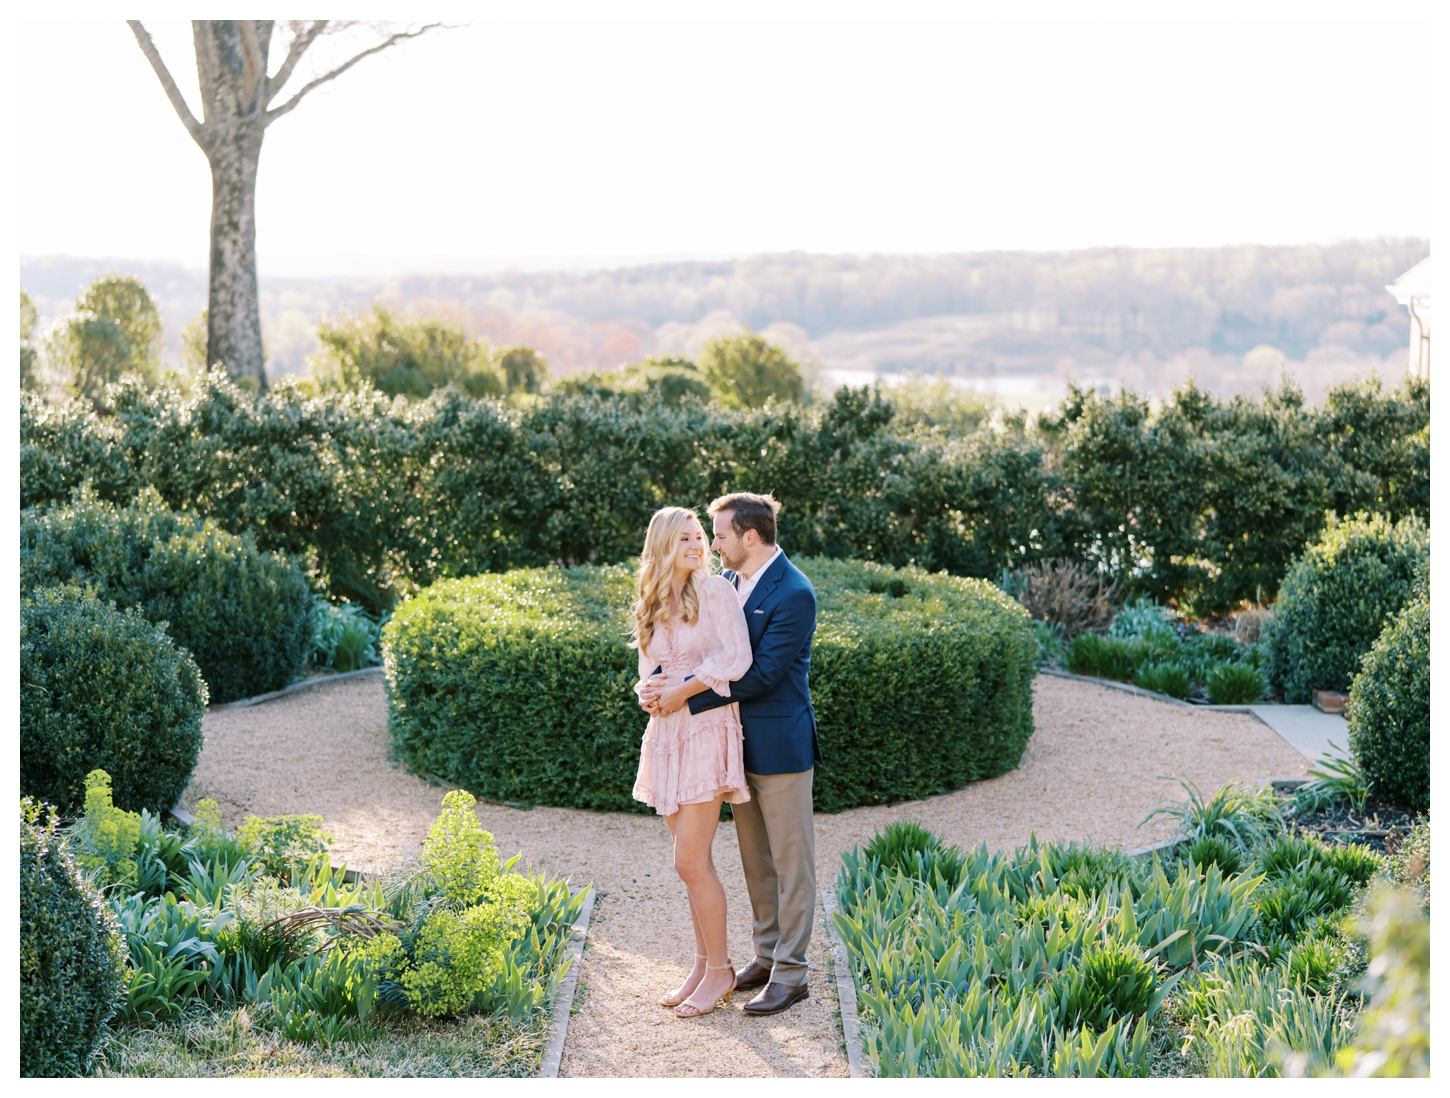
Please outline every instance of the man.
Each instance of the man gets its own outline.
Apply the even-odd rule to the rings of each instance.
[[[808,995],[806,954],[813,927],[816,888],[812,796],[814,766],[821,760],[808,677],[816,609],[815,591],[808,579],[789,562],[776,543],[778,503],[771,496],[740,492],[717,498],[707,508],[714,521],[712,549],[720,555],[724,576],[735,585],[745,615],[754,659],[744,677],[731,683],[728,699],[707,690],[688,699],[692,714],[738,701],[743,734],[745,776],[752,800],[732,807],[754,919],[754,960],[736,977],[739,989],[763,988],[743,1009],[751,1015],[777,1014]]]

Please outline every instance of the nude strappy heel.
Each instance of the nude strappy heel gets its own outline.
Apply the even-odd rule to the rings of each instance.
[[[675,992],[660,999],[659,1004],[664,1007],[673,1008],[678,1006],[685,1002],[688,998],[688,994],[677,996]],[[707,955],[695,954],[696,961],[703,960],[709,961]],[[676,989],[677,992],[683,989]],[[707,963],[707,971],[709,967]]]
[[[729,969],[732,974],[731,984],[708,1008],[702,1009],[687,999],[674,1009],[675,1015],[682,1018],[689,1018],[700,1017],[713,1011],[721,1002],[729,1003],[736,986],[736,975],[732,962],[727,959],[726,964],[719,966],[706,965],[707,977],[709,972]],[[685,1008],[689,1008],[689,1013],[681,1013]]]

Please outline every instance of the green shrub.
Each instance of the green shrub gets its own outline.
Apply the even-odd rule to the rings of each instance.
[[[277,689],[289,682],[305,658],[312,629],[311,597],[303,571],[285,556],[259,551],[251,535],[233,536],[209,521],[169,511],[155,492],[146,492],[131,506],[119,508],[87,495],[66,506],[21,512],[21,589],[71,583],[90,587],[96,596],[139,611],[153,623],[167,622],[171,639],[191,653],[207,683],[212,701],[221,702]]]
[[[1430,920],[1412,893],[1383,889],[1373,898],[1371,914],[1359,928],[1369,937],[1373,959],[1370,964],[1368,986],[1370,1005],[1360,1017],[1353,1045],[1341,1051],[1335,1064],[1341,1073],[1354,1077],[1428,1077],[1430,1073]]]
[[[48,588],[22,597],[20,648],[20,782],[22,792],[54,804],[63,812],[77,815],[84,805],[86,775],[99,768],[111,776],[116,803],[123,809],[159,812],[174,805],[188,782],[201,748],[206,687],[190,657],[175,646],[165,632],[131,610],[122,611],[71,588]]]
[[[596,809],[645,810],[631,798],[644,719],[635,700],[636,655],[624,645],[633,584],[627,568],[533,569],[436,584],[400,608],[383,635],[391,730],[400,756],[419,772],[441,775],[496,801],[523,801]],[[818,610],[811,683],[824,761],[816,770],[814,786],[817,810],[914,799],[1006,772],[1018,764],[1032,730],[1031,693],[1038,649],[1025,612],[990,584],[908,569],[818,559],[799,562],[817,588]],[[899,599],[886,590],[895,580],[906,586]]]
[[[1377,800],[1427,811],[1430,803],[1430,605],[1427,574],[1412,600],[1390,621],[1364,659],[1362,669],[1352,682],[1349,724],[1350,744],[1371,793]]]
[[[1343,514],[1370,507],[1428,517],[1428,383],[1412,379],[1394,393],[1370,384],[1337,388],[1322,407],[1308,409],[1295,391],[1222,401],[1198,389],[1179,390],[1156,414],[1144,398],[1075,393],[1060,416],[1041,417],[1031,429],[1018,416],[970,433],[924,433],[883,394],[842,387],[830,401],[741,411],[647,392],[605,397],[558,392],[514,407],[438,387],[424,400],[396,403],[378,390],[314,393],[285,380],[250,395],[216,371],[197,379],[190,396],[124,382],[104,394],[115,416],[98,417],[89,401],[54,406],[32,392],[21,398],[20,478],[22,506],[69,500],[74,489],[89,481],[101,498],[125,504],[150,485],[175,509],[195,511],[234,533],[252,531],[261,547],[309,559],[329,593],[377,611],[434,579],[557,562],[629,561],[659,499],[705,500],[729,490],[768,488],[786,503],[782,529],[800,556],[830,555],[990,578],[1042,559],[1111,564],[1119,589],[1202,611],[1271,598],[1294,552],[1319,532],[1328,508]]]
[[[1392,524],[1386,517],[1359,515],[1350,519],[1327,519],[1323,534],[1288,568],[1267,634],[1271,683],[1282,690],[1287,703],[1306,704],[1314,690],[1348,691],[1362,660],[1387,622],[1412,598],[1417,571],[1429,557],[1429,532],[1425,521],[1412,516]]]
[[[1212,702],[1221,705],[1246,705],[1257,701],[1266,690],[1262,673],[1247,664],[1217,664],[1207,677],[1206,686]]]
[[[620,367],[614,370],[573,373],[556,384],[556,391],[572,395],[596,395],[607,398],[624,397],[638,403],[647,395],[657,397],[664,405],[673,406],[689,399],[709,402],[712,394],[710,387],[703,379],[696,365],[688,360],[665,357]]]
[[[452,384],[476,397],[503,395],[506,387],[489,342],[483,339],[470,339],[461,326],[442,319],[402,319],[377,304],[370,315],[358,318],[347,314],[321,322],[317,331],[321,347],[315,358],[313,374],[323,387],[351,390],[360,386],[374,386],[390,397],[425,398],[436,388]]]
[[[83,1075],[106,1032],[106,1023],[121,1006],[124,986],[122,945],[115,923],[105,903],[79,871],[57,829],[56,815],[26,797],[21,803],[19,918],[20,922],[20,1074],[26,1078]]]
[[[1427,814],[1415,822],[1408,835],[1403,837],[1391,855],[1384,860],[1382,875],[1389,883],[1398,888],[1414,890],[1428,912],[1430,901],[1431,863],[1430,820]]]
[[[1163,663],[1144,663],[1134,675],[1134,682],[1144,689],[1182,700],[1187,699],[1190,689],[1189,672],[1180,664],[1173,662]]]

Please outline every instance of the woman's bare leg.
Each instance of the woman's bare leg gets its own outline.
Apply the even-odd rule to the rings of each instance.
[[[674,867],[688,889],[693,915],[710,970],[699,983],[690,1003],[677,1010],[693,1007],[687,1013],[698,1013],[713,1006],[715,1000],[732,986],[732,978],[725,968],[728,963],[726,941],[726,897],[713,865],[712,846],[719,819],[719,799],[704,804],[681,806],[674,820]]]
[[[683,984],[660,1000],[661,1005],[673,1007],[685,1001],[694,991],[706,973],[706,951],[703,933],[693,900],[689,896],[689,892],[687,887],[687,902],[689,906],[695,945],[695,958],[691,972]],[[674,839],[677,814],[664,817]]]

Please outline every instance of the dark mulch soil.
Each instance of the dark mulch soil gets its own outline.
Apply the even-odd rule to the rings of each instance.
[[[1369,800],[1363,814],[1357,814],[1343,800],[1316,812],[1289,816],[1290,823],[1297,829],[1311,833],[1328,842],[1362,843],[1379,853],[1393,854],[1399,843],[1409,832],[1419,815],[1414,811]]]

